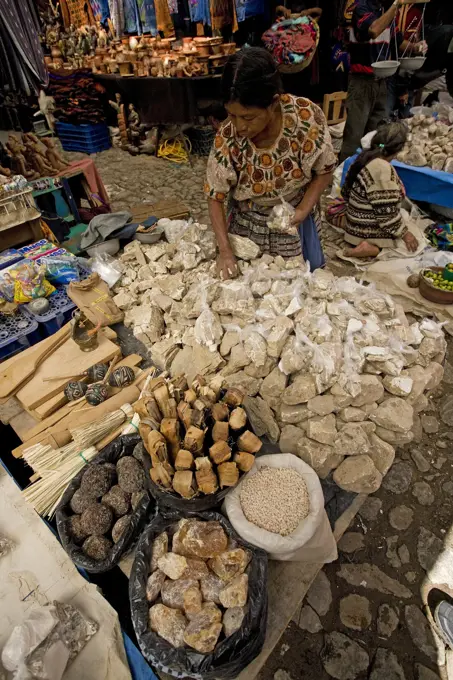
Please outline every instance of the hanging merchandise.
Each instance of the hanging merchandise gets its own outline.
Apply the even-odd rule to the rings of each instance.
[[[140,20],[143,33],[151,33],[154,37],[157,33],[156,10],[155,9],[154,0],[137,0],[137,2]]]
[[[232,27],[231,29],[234,34],[238,29],[236,12],[236,8],[234,0],[211,0],[210,6],[211,14],[211,25],[214,30],[221,30],[226,27]]]
[[[47,71],[44,64],[44,58],[39,40],[39,21],[32,0],[22,0],[18,3],[11,0],[0,0],[0,60],[2,64],[2,70],[1,82],[3,86],[8,85],[12,92],[23,91],[28,95],[34,93],[38,94],[40,87],[47,85]]]
[[[94,24],[94,18],[91,6],[86,0],[66,0],[69,11],[71,23],[77,28],[83,26]]]
[[[178,12],[178,0],[167,0],[168,7],[170,14],[177,14]]]
[[[165,38],[171,38],[175,37],[175,32],[173,23],[170,14],[168,6],[167,0],[155,0],[155,9],[156,15],[157,27],[159,31],[163,32]]]
[[[109,4],[108,0],[90,0],[91,7],[94,15],[95,19],[101,23],[106,22],[110,17],[110,13]]]
[[[191,21],[195,23],[201,23],[205,25],[211,25],[211,15],[209,5],[209,0],[189,0],[189,8]]]
[[[265,13],[264,0],[237,0],[235,1],[237,20],[239,23],[244,21],[249,18],[256,16],[262,15]]]
[[[121,37],[123,34],[125,26],[125,18],[124,13],[123,0],[108,0],[109,7],[110,11],[110,15],[116,35],[117,37]]]
[[[142,31],[140,22],[139,17],[139,12],[137,2],[137,0],[123,0],[124,11],[125,19],[125,29],[126,33],[133,34],[137,34],[141,35]]]

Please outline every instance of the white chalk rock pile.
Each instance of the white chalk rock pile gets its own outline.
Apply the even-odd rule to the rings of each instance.
[[[210,376],[218,372],[225,377],[226,387],[237,387],[248,395],[244,404],[256,433],[279,442],[282,451],[298,455],[324,478],[333,472],[334,482],[347,491],[370,493],[376,491],[393,462],[396,446],[412,442],[415,418],[429,405],[425,392],[434,389],[442,379],[446,342],[440,325],[428,319],[410,324],[401,308],[389,296],[350,277],[337,277],[323,269],[310,275],[299,258],[290,261],[259,254],[257,245],[239,236],[231,236],[242,276],[226,283],[215,278],[215,244],[213,234],[203,225],[191,224],[174,243],[160,242],[154,245],[129,244],[121,258],[127,269],[116,288],[115,302],[126,312],[125,322],[150,349],[154,363],[174,375],[185,373],[190,383],[198,374]]]
[[[428,166],[435,170],[442,170],[451,173],[453,172],[453,127],[433,117],[422,114],[418,114],[406,120],[409,130],[408,141],[397,159],[407,164],[420,167]]]

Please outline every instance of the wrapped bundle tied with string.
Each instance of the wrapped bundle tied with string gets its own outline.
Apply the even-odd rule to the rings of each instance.
[[[318,23],[310,17],[306,16],[295,19],[288,19],[275,23],[263,34],[262,39],[265,47],[273,56],[281,72],[286,73],[298,72],[308,67],[314,57],[319,41],[320,33]]]

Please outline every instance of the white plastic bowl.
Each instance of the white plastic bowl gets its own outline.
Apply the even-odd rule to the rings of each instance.
[[[374,74],[378,79],[387,78],[393,76],[397,71],[400,65],[399,61],[390,60],[386,61],[375,62],[371,65]]]
[[[401,58],[400,62],[401,64],[401,68],[407,71],[415,72],[421,68],[424,64],[427,58],[423,56],[417,56],[415,57],[405,57]]]
[[[148,233],[140,232],[135,232],[134,239],[146,244],[151,244],[159,241],[162,236],[164,232],[164,228],[162,227],[156,226],[153,230]]]
[[[120,244],[119,239],[111,239],[92,246],[86,249],[89,257],[94,257],[98,254],[107,254],[113,256],[118,252],[120,248]]]

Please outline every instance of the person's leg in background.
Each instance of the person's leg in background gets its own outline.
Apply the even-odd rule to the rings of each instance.
[[[377,80],[373,80],[371,91],[369,97],[372,104],[365,131],[366,133],[377,130],[378,126],[387,119],[387,99],[388,95],[387,84],[387,79],[381,79]]]
[[[371,77],[353,74],[349,76],[348,93],[346,103],[347,117],[344,132],[342,149],[339,157],[340,163],[355,153],[365,132],[369,116],[372,109],[373,101],[372,85],[375,81]]]
[[[387,79],[387,118],[393,117],[394,112],[398,108],[397,91],[397,77],[396,75]]]

